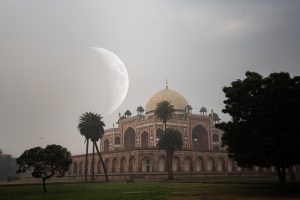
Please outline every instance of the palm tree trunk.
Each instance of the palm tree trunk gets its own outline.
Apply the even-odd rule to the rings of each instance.
[[[88,166],[88,152],[89,140],[90,139],[86,138],[86,150],[85,165],[85,181],[87,181],[87,176],[88,168],[87,170]]]
[[[105,166],[105,164],[103,160],[97,145],[95,141],[94,143],[95,148],[96,146],[96,150],[97,152],[99,157],[102,164],[105,175],[106,182],[110,182],[109,181],[107,173],[107,170]]]
[[[94,170],[94,159],[95,149],[95,145],[93,142],[93,146],[92,159],[92,167],[91,165],[92,169],[92,179],[90,180],[95,181]]]
[[[168,151],[167,152],[167,162],[168,170],[167,168],[168,172],[168,178],[169,180],[173,180],[173,171],[172,167],[173,153]]]

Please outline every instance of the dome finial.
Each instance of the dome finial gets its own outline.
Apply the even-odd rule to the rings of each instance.
[[[168,89],[168,79],[166,79],[166,89]]]

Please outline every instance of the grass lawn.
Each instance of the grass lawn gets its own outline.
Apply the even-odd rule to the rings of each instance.
[[[277,184],[217,184],[195,183],[175,183],[149,182],[138,182],[134,183],[89,183],[85,184],[81,183],[75,184],[55,184],[47,185],[48,193],[44,195],[41,185],[19,186],[0,187],[0,199],[3,200],[23,200],[32,199],[36,200],[41,199],[48,200],[52,199],[63,200],[74,200],[115,199],[128,199],[132,200],[137,199],[166,199],[183,200],[190,199],[213,200],[241,200],[239,199],[256,200],[268,199],[272,200],[279,199],[300,199],[300,193],[286,196],[282,196],[279,191]]]

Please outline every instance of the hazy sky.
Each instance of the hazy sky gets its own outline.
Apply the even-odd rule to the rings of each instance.
[[[73,0],[65,1],[28,0],[24,1],[0,0],[0,147],[4,152],[18,156],[26,149],[36,146],[56,143],[67,147],[73,154],[84,153],[84,139],[77,130],[78,117],[82,112],[91,111],[102,114],[108,129],[117,121],[118,113],[130,109],[134,114],[137,106],[144,106],[152,95],[165,87],[165,79],[169,79],[169,87],[183,95],[194,108],[199,108],[204,104],[208,110],[214,109],[223,120],[229,117],[222,114],[224,96],[222,87],[239,78],[243,78],[246,70],[253,70],[267,76],[271,72],[288,71],[294,76],[300,74],[300,1],[279,1],[271,0],[243,1],[239,0],[233,1],[159,0],[137,0],[77,1]],[[114,80],[114,76],[107,74],[105,68],[97,63],[94,53],[90,47],[100,47],[110,50],[120,57],[126,66],[129,76],[129,88],[127,96],[121,106],[111,114],[105,113],[110,93],[109,80]]]

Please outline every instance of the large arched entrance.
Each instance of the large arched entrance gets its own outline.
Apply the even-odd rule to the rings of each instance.
[[[124,149],[134,149],[135,147],[135,132],[133,128],[129,127],[125,132],[124,137]]]
[[[192,129],[192,137],[193,149],[196,150],[200,151],[204,151],[208,150],[208,133],[205,128],[201,125],[200,124],[196,126]]]

